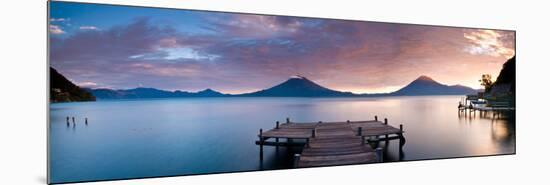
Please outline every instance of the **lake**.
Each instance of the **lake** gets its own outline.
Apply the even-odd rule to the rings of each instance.
[[[259,147],[254,144],[260,127],[266,130],[274,127],[277,120],[282,121],[287,117],[296,122],[363,120],[372,120],[376,114],[379,119],[388,118],[389,124],[395,126],[404,125],[406,143],[404,147],[404,160],[415,160],[515,153],[515,115],[504,115],[500,117],[474,115],[466,116],[458,113],[457,106],[461,96],[404,96],[400,97],[355,98],[252,98],[248,97],[216,98],[185,98],[64,103],[54,103],[50,105],[50,118],[49,139],[50,175],[52,183],[163,176],[290,168],[292,163],[292,151],[281,148],[277,151],[272,147],[264,146],[264,160],[262,165],[259,161]],[[387,155],[383,158],[387,161],[399,161],[398,144],[396,140],[389,143]],[[75,117],[76,124],[66,125],[66,116]],[[88,117],[88,126],[83,122]]]

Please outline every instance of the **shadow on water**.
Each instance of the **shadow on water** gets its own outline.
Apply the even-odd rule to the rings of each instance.
[[[302,147],[279,147],[277,148],[273,147],[274,149],[268,153],[264,153],[265,157],[264,155],[263,162],[260,158],[259,163],[259,169],[262,170],[285,169],[293,168],[294,166],[294,155],[302,152]]]
[[[395,154],[391,149],[391,147],[398,147],[399,144],[398,143],[392,144],[393,142],[397,142],[395,141],[390,141],[388,142],[380,142],[379,145],[383,150],[383,161],[386,162],[393,162],[402,161],[405,159],[406,155],[406,151],[402,151],[401,154]]]

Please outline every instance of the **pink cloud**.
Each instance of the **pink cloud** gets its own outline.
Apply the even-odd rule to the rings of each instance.
[[[64,22],[69,20],[70,19],[60,18],[50,18],[50,21],[53,22]]]
[[[478,55],[503,56],[504,57],[511,58],[515,53],[514,49],[509,44],[505,43],[506,35],[504,35],[508,33],[503,33],[498,31],[492,30],[476,30],[464,33],[464,38],[466,38],[471,44],[464,49],[471,54]]]
[[[98,28],[94,26],[80,26],[79,29],[82,30],[98,30]]]
[[[50,33],[57,35],[62,34],[66,33],[64,32],[66,31],[62,30],[60,26],[56,25],[49,25],[49,29]]]
[[[94,82],[86,81],[87,82],[83,82],[77,83],[78,86],[83,87],[91,88],[95,88],[99,85],[98,84]]]

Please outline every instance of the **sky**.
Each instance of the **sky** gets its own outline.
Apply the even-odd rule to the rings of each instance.
[[[459,84],[480,89],[479,80],[482,74],[491,74],[495,80],[503,63],[515,54],[515,33],[510,31],[371,22],[245,14],[88,4],[61,2],[50,2],[49,34],[50,38],[50,65],[74,83],[82,87],[97,88],[126,89],[141,87],[150,87],[167,90],[197,91],[209,88],[226,93],[242,93],[265,89],[280,83],[294,75],[304,76],[321,85],[335,90],[359,93],[378,93],[395,91],[422,75],[428,76],[441,83],[451,85]]]

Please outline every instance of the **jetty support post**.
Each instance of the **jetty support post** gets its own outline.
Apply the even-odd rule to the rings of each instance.
[[[389,141],[388,137],[389,139],[389,135],[387,133],[385,136],[386,141],[385,142],[385,147],[387,147]],[[386,117],[384,120],[384,125],[388,125],[388,120]]]
[[[287,116],[286,121],[287,124],[290,123],[290,117],[289,119]]]
[[[383,162],[383,149],[379,147],[375,149],[378,161],[379,162],[381,162],[379,163]]]
[[[399,159],[401,160],[403,157],[403,147],[405,143],[405,139],[403,135],[404,131],[403,133],[403,126],[401,123],[399,127],[400,131],[398,135],[399,135]]]
[[[279,137],[275,138],[275,141],[277,144],[275,147],[277,153],[279,150],[279,144],[278,146],[279,142],[279,138],[277,138]],[[275,129],[279,129],[279,125],[280,125],[279,121],[276,121],[276,125]]]
[[[295,168],[297,168],[299,163],[300,158],[300,154],[294,154],[294,164],[293,164]]]
[[[357,137],[358,136],[362,136],[362,127],[358,127]]]
[[[374,118],[375,118],[375,121],[378,121],[378,116],[376,114]]]
[[[263,144],[264,140],[262,134],[263,134],[263,130],[261,128],[259,131],[259,138],[260,154],[260,162],[263,162]]]
[[[311,138],[315,138],[316,137],[316,133],[315,129],[312,129],[311,132]],[[305,147],[310,147],[310,138],[306,138],[306,142]]]
[[[279,138],[277,138],[279,137],[275,138],[276,146],[275,147],[277,153],[279,150]]]

